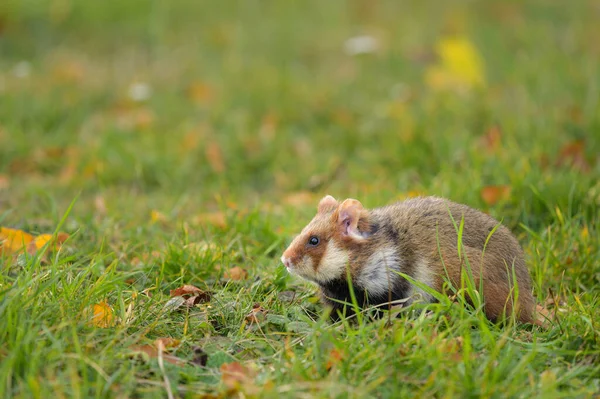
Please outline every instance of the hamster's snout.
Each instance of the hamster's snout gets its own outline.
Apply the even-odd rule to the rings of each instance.
[[[283,255],[282,255],[281,259],[282,263],[286,266],[287,269],[291,268],[292,264],[291,265],[291,260]]]

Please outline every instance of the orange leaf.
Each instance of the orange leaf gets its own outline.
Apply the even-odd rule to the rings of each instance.
[[[96,327],[103,328],[108,328],[114,326],[115,320],[112,308],[104,301],[93,305],[92,309],[93,311],[93,315],[91,320],[91,324]]]
[[[227,279],[235,281],[242,280],[246,279],[248,276],[248,272],[244,269],[238,266],[236,266],[224,272],[223,276],[226,280]]]
[[[17,229],[12,229],[8,228],[0,227],[0,253],[7,253],[11,254],[20,252],[26,248],[27,248],[28,244],[32,242],[34,238],[32,235]]]
[[[328,360],[326,364],[326,369],[329,370],[338,364],[343,360],[344,356],[343,352],[335,348],[330,352]]]
[[[510,197],[511,191],[511,187],[507,185],[497,185],[495,186],[487,186],[482,188],[480,194],[484,202],[489,206],[493,205],[500,201],[507,201]]]

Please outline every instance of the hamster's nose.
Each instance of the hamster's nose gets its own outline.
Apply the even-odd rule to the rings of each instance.
[[[282,263],[289,269],[291,267],[291,263],[290,259],[285,257],[286,256],[282,256],[281,259]]]

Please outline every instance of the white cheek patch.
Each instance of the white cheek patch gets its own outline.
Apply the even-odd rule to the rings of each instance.
[[[394,271],[400,271],[401,259],[393,247],[386,247],[370,256],[365,264],[356,280],[356,284],[365,289],[370,295],[381,295],[390,292],[394,281],[399,277]]]
[[[421,258],[416,262],[414,270],[415,270],[414,279],[428,286],[433,288],[434,284],[434,275],[429,265],[425,259]],[[411,291],[409,297],[412,296],[419,295],[422,301],[426,303],[433,302],[434,298],[431,294],[427,293],[420,288],[411,285]]]
[[[316,271],[315,280],[319,282],[325,283],[336,279],[345,276],[345,271],[349,261],[349,257],[347,251],[339,248],[335,241],[331,240],[328,244],[326,250]]]

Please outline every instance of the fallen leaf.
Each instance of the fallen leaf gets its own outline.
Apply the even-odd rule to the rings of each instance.
[[[466,90],[486,85],[483,68],[483,62],[477,50],[470,40],[467,37],[459,36],[454,37],[447,37],[440,39],[436,45],[436,50],[440,60],[438,63],[428,68],[425,74],[425,82],[431,89],[438,90]]]
[[[183,301],[176,300],[172,300],[168,301],[166,307],[168,306],[170,310],[174,310],[183,305],[187,307],[192,307],[200,303],[204,303],[209,302],[212,296],[212,292],[204,291],[192,285],[185,285],[169,292],[172,298],[182,297]]]
[[[236,266],[224,272],[223,277],[228,280],[237,281],[246,279],[248,276],[248,272],[244,269],[238,266]]]
[[[512,191],[511,187],[507,185],[496,185],[494,186],[487,186],[482,188],[480,192],[481,197],[488,206],[492,206],[500,201],[505,201],[509,199]]]
[[[199,295],[204,292],[200,289],[192,285],[183,285],[183,286],[173,290],[170,290],[170,295],[171,297],[180,296],[184,296]]]
[[[245,385],[251,382],[255,374],[251,369],[237,362],[235,362],[222,364],[220,368],[221,374],[221,379],[224,385],[230,390],[239,390]]]
[[[91,325],[95,327],[104,328],[109,328],[115,325],[115,319],[112,308],[104,300],[103,302],[97,303],[92,306],[92,312]]]
[[[250,324],[254,324],[254,323],[258,324],[262,323],[265,319],[267,312],[267,310],[263,308],[260,304],[255,304],[250,312],[245,318],[246,322]]]
[[[28,244],[32,242],[34,238],[31,234],[15,229],[0,227],[0,253],[5,253],[12,254],[20,252],[26,248],[27,248]]]
[[[164,308],[165,311],[170,312],[174,311],[180,308],[186,301],[187,300],[182,297],[173,297],[165,303]]]
[[[335,348],[329,353],[329,354],[327,362],[325,367],[328,371],[338,364],[343,360],[344,356],[343,352]]]
[[[207,291],[204,291],[192,285],[186,285],[170,291],[170,296],[173,297],[177,296],[190,297],[199,297],[202,302],[208,302],[211,298],[211,293]]]

